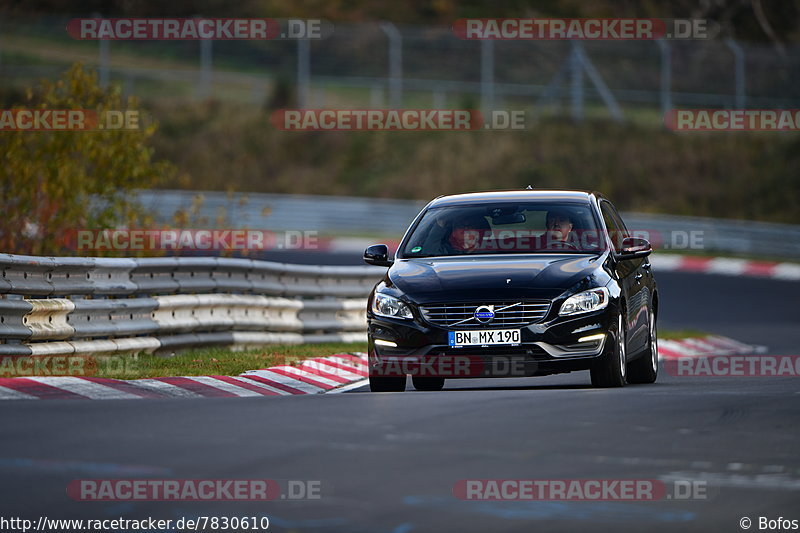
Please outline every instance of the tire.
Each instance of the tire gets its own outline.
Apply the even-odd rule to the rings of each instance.
[[[445,382],[445,378],[439,377],[420,377],[412,376],[412,382],[416,390],[421,391],[442,391]]]
[[[369,378],[370,390],[373,392],[405,392],[406,376],[374,376],[370,375]]]
[[[626,383],[626,376],[627,366],[625,363],[625,331],[623,323],[622,312],[618,317],[616,329],[613,334],[612,342],[607,342],[604,351],[598,360],[590,370],[592,386],[605,388],[614,387],[623,387]]]
[[[656,314],[651,310],[649,316],[648,347],[643,355],[628,365],[628,383],[647,384],[654,383],[658,375],[658,359]]]

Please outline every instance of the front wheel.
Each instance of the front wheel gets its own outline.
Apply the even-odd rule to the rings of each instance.
[[[405,392],[406,376],[375,376],[369,375],[370,392]]]
[[[442,391],[445,382],[445,378],[439,377],[422,377],[412,376],[412,382],[416,390],[421,391]]]
[[[658,359],[657,336],[656,318],[655,313],[651,310],[649,314],[649,331],[648,348],[641,357],[630,363],[628,370],[628,379],[629,383],[647,384],[656,382],[658,372]]]
[[[626,383],[626,354],[625,329],[621,311],[617,323],[616,330],[613,334],[612,338],[607,339],[606,345],[602,354],[590,370],[592,385],[596,387],[623,387]]]

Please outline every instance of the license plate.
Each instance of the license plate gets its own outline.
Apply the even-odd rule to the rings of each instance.
[[[480,330],[452,331],[448,332],[450,347],[473,346],[514,345],[520,343],[520,329],[504,330]]]

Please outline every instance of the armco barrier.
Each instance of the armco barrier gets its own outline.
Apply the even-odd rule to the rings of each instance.
[[[151,211],[158,222],[169,225],[178,210],[192,212],[197,219],[217,220],[221,213],[226,213],[225,227],[237,227],[253,229],[269,229],[273,231],[317,231],[320,235],[333,234],[341,236],[363,234],[365,220],[369,220],[371,232],[400,238],[426,202],[418,201],[312,195],[290,195],[253,193],[231,194],[215,191],[159,190],[142,190],[137,193],[138,200]],[[712,255],[719,252],[769,257],[800,258],[800,225],[642,213],[624,212],[623,218],[629,230],[641,230],[666,236],[678,233],[685,235],[702,234],[702,251]],[[197,198],[204,199],[197,208]]]
[[[366,330],[365,314],[366,296],[386,270],[378,268],[293,265],[245,259],[208,257],[119,259],[38,257],[0,254],[0,355],[50,355],[164,351],[212,344],[242,347],[276,343],[355,341],[364,339]]]

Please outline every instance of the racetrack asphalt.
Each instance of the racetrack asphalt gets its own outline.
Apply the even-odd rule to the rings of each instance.
[[[95,518],[172,518],[204,516],[268,516],[271,531],[376,532],[459,531],[742,531],[738,522],[746,515],[757,530],[759,517],[800,519],[800,383],[797,378],[675,377],[662,371],[657,384],[603,390],[590,388],[588,372],[536,378],[448,381],[445,391],[372,394],[363,388],[342,394],[266,398],[76,402],[56,400],[0,402],[0,517]],[[697,329],[768,347],[768,354],[797,355],[800,287],[796,282],[689,273],[656,272],[662,298],[660,329]],[[320,499],[262,502],[74,502],[65,492],[70,480],[111,478],[244,479],[306,480],[321,481]],[[706,499],[643,501],[466,501],[453,497],[453,485],[464,479],[626,479],[694,482],[706,486]]]

